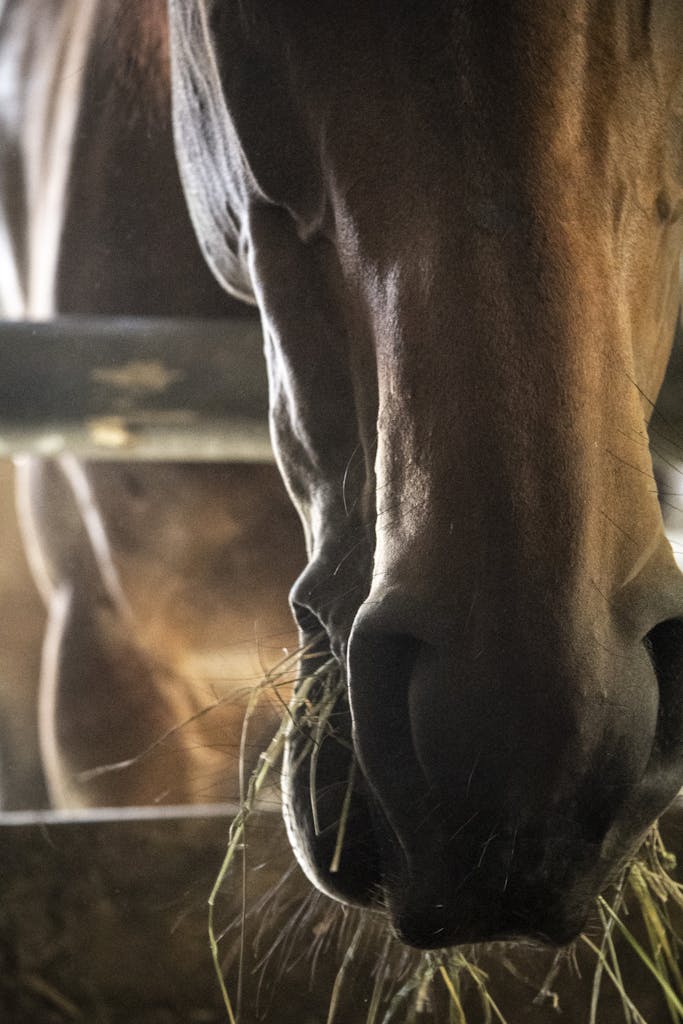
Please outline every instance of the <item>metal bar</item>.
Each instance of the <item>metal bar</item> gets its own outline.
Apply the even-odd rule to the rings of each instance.
[[[273,461],[267,425],[267,383],[260,325],[256,317],[221,319],[64,317],[46,322],[0,321],[0,457],[25,453],[50,457],[68,450],[82,458],[132,460]],[[677,433],[682,429],[683,395],[683,349],[680,330],[657,411]]]
[[[260,324],[255,318],[205,319],[66,317],[46,322],[0,322],[0,455],[32,454],[51,457],[69,449],[81,458],[243,461],[273,461],[267,426],[267,383]]]
[[[215,804],[195,804],[123,807],[96,807],[66,810],[50,809],[6,811],[0,810],[0,830],[30,826],[65,826],[83,824],[85,825],[127,821],[132,822],[221,818],[233,819],[240,810],[239,803],[217,803]],[[266,810],[259,808],[261,814]]]

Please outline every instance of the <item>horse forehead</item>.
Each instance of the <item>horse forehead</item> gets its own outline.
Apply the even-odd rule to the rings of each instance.
[[[509,0],[497,6],[495,17],[458,2],[413,4],[398,3],[390,18],[384,5],[374,3],[342,5],[327,3],[303,11],[303,5],[263,4],[251,0],[240,19],[229,6],[218,7],[211,20],[211,34],[227,109],[256,188],[264,198],[304,215],[318,216],[332,175],[341,190],[391,197],[412,183],[404,178],[420,165],[478,167],[484,194],[503,183],[511,167],[531,167],[542,176],[551,166],[528,141],[540,138],[576,171],[576,153],[591,152],[593,160],[618,164],[626,157],[631,172],[660,125],[664,91],[670,96],[678,66],[671,38],[683,43],[683,17],[673,18],[670,4],[656,4],[653,17],[636,19],[626,3],[611,20],[600,16],[583,0],[563,6]],[[481,219],[490,230],[506,227],[511,211],[518,217],[519,205],[506,201],[494,208],[481,198]],[[658,75],[651,75],[654,56]]]

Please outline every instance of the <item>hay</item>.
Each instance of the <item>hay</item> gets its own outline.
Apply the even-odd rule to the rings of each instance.
[[[681,944],[674,918],[683,911],[683,886],[673,878],[677,860],[666,848],[656,824],[612,891],[610,899],[599,897],[596,910],[602,934],[596,938],[584,933],[577,942],[595,957],[588,1024],[598,1024],[598,1006],[605,978],[617,989],[626,1024],[650,1024],[637,1006],[621,970],[615,937],[619,935],[648,969],[663,994],[672,1024],[683,1024],[683,976],[680,963]],[[480,1024],[509,1024],[490,990],[488,974],[476,962],[476,951],[417,952],[405,950],[387,932],[386,922],[355,911],[344,916],[338,930],[339,941],[345,943],[345,952],[332,987],[326,1024],[337,1023],[341,996],[354,967],[361,961],[367,974],[374,974],[374,983],[365,1014],[365,1024],[410,1024],[426,1012],[440,991],[447,993],[449,1024],[465,1024],[474,1019]],[[282,686],[291,686],[301,652],[288,658],[254,691],[245,720],[245,733],[257,705],[266,692],[274,693],[284,706],[281,724],[242,792],[241,810],[232,823],[226,855],[209,898],[208,929],[212,958],[230,1024],[237,1024],[240,1017],[241,979],[238,983],[235,1011],[223,977],[215,921],[215,902],[239,851],[242,855],[242,889],[246,901],[246,825],[268,780],[281,763],[286,738],[292,729],[305,728],[306,738],[298,758],[310,757],[310,785],[313,821],[317,827],[316,790],[317,753],[324,737],[331,733],[330,716],[344,683],[332,658],[301,681],[288,705],[281,697]],[[550,988],[563,964],[571,960],[571,952],[556,955],[549,973],[529,1004],[544,1005],[550,1001],[552,1011],[561,1011],[558,994]],[[330,871],[338,869],[356,766],[353,758]],[[528,987],[534,984],[515,967],[509,945],[499,960],[510,976]],[[468,1018],[463,997],[464,986],[474,989],[479,1005],[476,1018]],[[319,925],[318,957],[334,930],[327,915]],[[642,919],[649,950],[637,939],[627,921]],[[244,938],[247,908],[243,902],[239,979],[244,968]],[[299,911],[303,921],[309,908]]]

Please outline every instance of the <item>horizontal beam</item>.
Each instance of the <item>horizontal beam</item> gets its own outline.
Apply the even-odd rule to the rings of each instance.
[[[29,826],[51,826],[90,825],[117,822],[151,822],[181,819],[203,819],[218,818],[231,820],[239,813],[240,807],[237,803],[214,803],[212,804],[200,804],[106,807],[90,807],[67,809],[30,809],[9,811],[0,809],[0,833],[9,828],[21,828]],[[269,807],[259,808],[259,814],[269,813]]]
[[[0,322],[0,456],[23,454],[54,456],[68,450],[82,458],[241,461],[273,461],[268,432],[267,381],[260,324],[256,318],[192,319],[66,317],[44,322]]]
[[[268,431],[267,382],[260,324],[255,316],[227,319],[64,317],[48,322],[0,322],[0,457],[26,453],[50,457],[68,450],[82,458],[134,460],[273,461]],[[683,349],[680,332],[652,425],[659,444],[680,451],[678,439],[683,432]]]

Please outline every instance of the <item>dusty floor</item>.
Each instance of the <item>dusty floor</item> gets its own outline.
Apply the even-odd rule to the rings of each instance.
[[[210,960],[206,934],[206,899],[222,858],[229,822],[225,817],[209,819],[0,827],[0,1020],[18,1024],[210,1024],[227,1020]],[[325,900],[306,900],[306,885],[295,875],[271,895],[290,862],[275,815],[266,815],[249,832],[248,914],[241,1023],[246,1024],[326,1024],[335,978],[356,933],[356,919],[331,908]],[[559,994],[560,1014],[549,999],[537,1006],[533,1003],[552,960],[548,953],[528,953],[514,962],[527,981],[514,980],[496,956],[481,960],[493,980],[492,991],[509,1024],[587,1023],[593,966],[580,954],[581,977],[568,965],[551,987]],[[362,940],[341,986],[335,1024],[365,1024],[383,938]],[[222,943],[230,992],[236,997],[240,874],[231,877],[217,908],[221,927],[234,923]],[[626,957],[624,969],[631,991],[648,1024],[670,1024],[667,1008],[641,971]],[[415,1019],[418,1024],[450,1024],[447,993],[437,977]],[[623,1019],[618,998],[606,982],[598,1022],[616,1024]],[[396,960],[387,977],[382,1004],[384,1014],[404,982],[405,965]],[[474,991],[465,992],[473,1024],[483,1024],[484,1018]],[[407,1011],[399,1005],[392,1021],[405,1024]],[[677,822],[675,842],[683,839],[683,823]]]
[[[205,1024],[225,1019],[206,939],[206,899],[221,861],[229,825],[228,818],[198,820],[0,828],[0,877],[3,881],[0,908],[0,1020],[20,1024],[57,1024],[74,1021],[102,1024]],[[291,990],[287,996],[290,1018],[282,1018],[280,1009],[266,1020],[295,1020],[300,1024],[322,1019],[307,991],[296,998]],[[222,921],[232,919],[237,914],[233,899],[221,906]],[[256,994],[250,978],[245,999],[255,1008]],[[230,938],[225,943],[229,959],[236,943]]]

